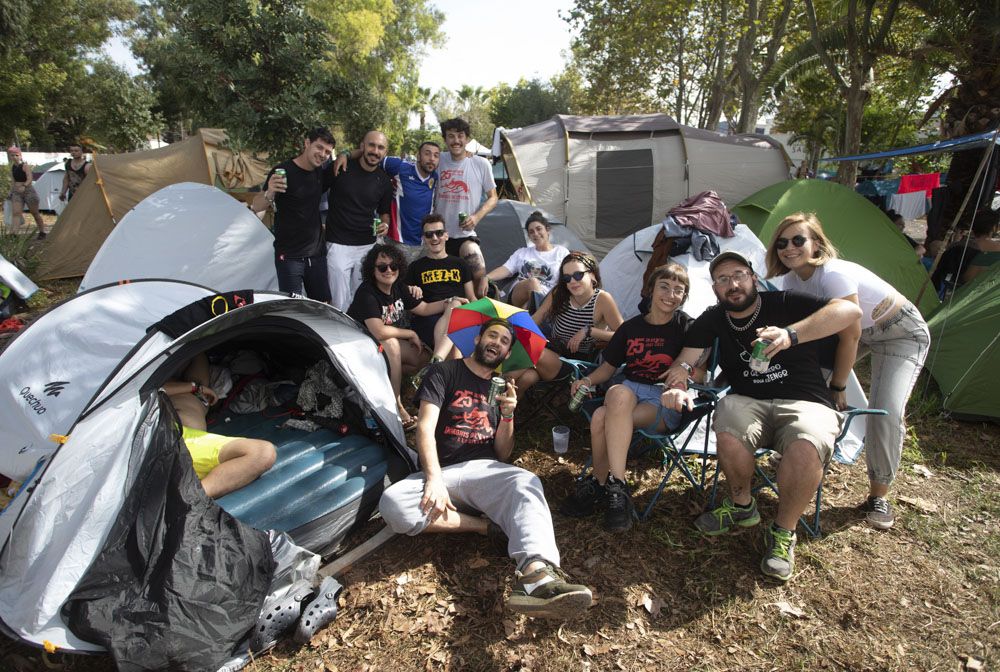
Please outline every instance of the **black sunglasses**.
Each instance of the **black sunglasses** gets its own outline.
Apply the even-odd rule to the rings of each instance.
[[[577,271],[571,274],[561,274],[561,281],[564,283],[569,283],[571,280],[580,281],[583,279],[587,272],[588,271]]]
[[[395,263],[390,263],[386,264],[384,263],[382,264],[376,264],[375,268],[376,268],[379,273],[384,273],[390,270],[394,272],[399,270],[399,266]]]
[[[787,248],[789,242],[793,243],[795,247],[800,248],[806,243],[807,239],[804,235],[794,235],[791,239],[782,237],[777,239],[775,242],[775,247],[779,250],[783,250]]]
[[[438,238],[443,237],[446,233],[446,229],[440,229],[438,230],[429,230],[423,232],[423,237],[427,239]]]

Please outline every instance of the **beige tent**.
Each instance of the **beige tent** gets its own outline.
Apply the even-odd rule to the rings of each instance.
[[[558,115],[549,120],[528,127],[501,132],[502,158],[519,199],[545,209],[575,232],[591,251],[603,256],[625,236],[663,220],[668,210],[680,201],[702,191],[713,190],[728,204],[734,205],[762,188],[789,178],[790,161],[781,145],[767,136],[722,134],[685,126],[662,114],[590,117]]]
[[[94,155],[93,167],[57,221],[42,256],[36,279],[43,280],[82,276],[104,241],[123,216],[147,196],[169,185],[184,182],[195,182],[216,186],[239,199],[249,188],[262,185],[270,166],[245,154],[234,153],[226,147],[226,132],[216,129],[202,129],[188,139],[158,149],[115,155]]]

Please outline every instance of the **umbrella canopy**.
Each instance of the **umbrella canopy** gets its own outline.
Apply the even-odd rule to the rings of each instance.
[[[501,366],[502,372],[531,368],[539,359],[547,341],[527,311],[487,297],[453,309],[448,328],[449,336],[456,347],[467,357],[475,350],[475,340],[482,325],[492,319],[499,318],[507,320],[514,329],[515,341],[510,355]]]

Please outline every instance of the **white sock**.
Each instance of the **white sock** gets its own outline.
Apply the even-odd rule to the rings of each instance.
[[[532,583],[523,583],[524,588],[529,595],[534,592],[537,587],[544,585],[555,580],[553,577],[547,574],[542,578],[542,579],[536,582]]]

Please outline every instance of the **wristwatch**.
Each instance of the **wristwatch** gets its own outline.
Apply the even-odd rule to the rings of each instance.
[[[798,335],[795,329],[791,327],[786,327],[785,329],[790,339],[791,345],[794,346],[798,345],[799,341]]]

